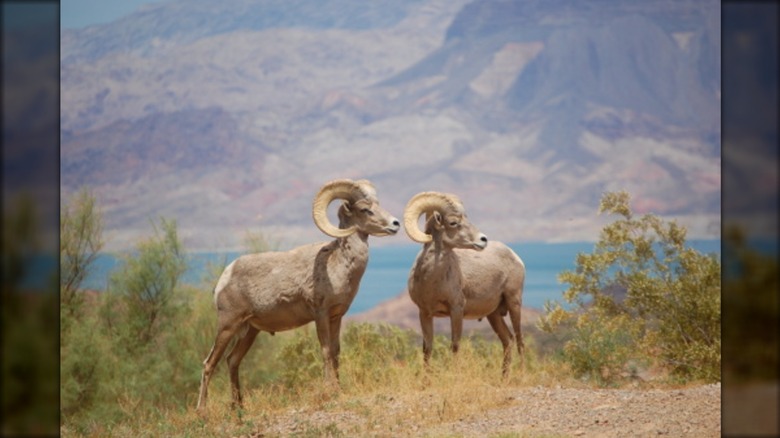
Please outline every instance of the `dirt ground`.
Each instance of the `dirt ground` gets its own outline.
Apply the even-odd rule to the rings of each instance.
[[[467,436],[477,436],[513,432],[526,436],[649,437],[665,436],[676,437],[719,437],[721,433],[721,405],[720,384],[681,389],[665,389],[637,390],[631,389],[603,390],[562,388],[558,389],[532,388],[518,391],[511,406],[442,426],[440,430],[444,435],[453,434]]]
[[[721,384],[713,384],[679,389],[598,389],[533,387],[509,390],[504,405],[448,422],[433,422],[429,424],[412,424],[402,420],[407,409],[402,402],[389,400],[385,408],[387,416],[398,416],[389,428],[386,422],[376,422],[354,411],[294,411],[276,417],[251,436],[352,436],[354,432],[360,436],[388,437],[403,436],[447,436],[480,437],[503,436],[536,437],[692,437],[701,438],[721,436]]]

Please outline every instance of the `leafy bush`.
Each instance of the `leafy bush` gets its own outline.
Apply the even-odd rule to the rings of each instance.
[[[126,257],[123,267],[111,277],[111,292],[118,295],[120,303],[126,310],[123,315],[128,319],[121,325],[128,330],[118,334],[123,337],[126,346],[130,351],[140,345],[146,345],[165,327],[166,323],[178,307],[172,299],[179,277],[186,271],[186,264],[180,241],[178,239],[175,221],[168,221],[161,217],[160,228],[154,227],[155,236],[139,243],[136,254]]]
[[[673,221],[668,223],[649,213],[635,219],[629,207],[629,195],[625,192],[605,194],[601,201],[599,212],[620,215],[619,219],[605,226],[592,254],[577,254],[576,270],[560,273],[559,280],[570,285],[563,298],[575,308],[569,311],[554,301],[546,305],[547,314],[540,322],[540,328],[551,332],[563,327],[574,329],[573,336],[563,349],[577,372],[610,382],[628,370],[624,369],[632,361],[646,362],[655,360],[682,379],[700,379],[717,382],[720,378],[720,261],[713,255],[704,255],[686,246],[686,230]]]
[[[60,222],[60,294],[63,313],[69,316],[78,316],[83,296],[80,292],[80,288],[99,252],[104,244],[102,233],[103,222],[102,215],[97,206],[94,195],[86,189],[81,189],[69,203],[61,207]],[[63,329],[68,328],[64,323],[70,321],[66,318],[63,322]]]
[[[155,227],[155,237],[140,242],[136,255],[127,258],[124,266],[112,276],[112,291],[91,297],[83,308],[77,324],[69,322],[71,328],[61,338],[61,396],[63,423],[75,425],[83,432],[105,433],[104,426],[142,415],[151,415],[159,405],[182,409],[189,400],[183,395],[196,393],[200,363],[191,347],[194,328],[189,326],[191,290],[177,288],[178,279],[186,266],[174,222],[162,221],[162,233]],[[62,316],[68,322],[77,315],[65,312]]]
[[[342,347],[341,362],[342,373],[351,385],[358,385],[362,387],[375,385],[379,382],[394,382],[397,378],[396,367],[408,366],[415,361],[419,353],[414,333],[400,328],[384,324],[374,324],[362,323],[360,324],[347,324],[341,336]]]
[[[83,409],[89,409],[97,397],[101,378],[102,354],[105,350],[101,349],[100,340],[100,331],[95,318],[86,317],[80,324],[74,325],[67,335],[63,337],[61,344],[61,360],[60,364],[61,386],[61,410],[64,417],[72,415]]]
[[[604,318],[596,315],[596,312],[589,312],[577,320],[572,339],[564,345],[564,353],[574,372],[578,375],[585,375],[595,379],[600,385],[608,385],[615,382],[616,377],[624,373],[626,365],[632,360],[636,360],[636,326],[626,315]]]
[[[321,380],[323,375],[323,365],[320,346],[312,324],[301,329],[295,330],[290,338],[281,348],[276,359],[278,363],[283,364],[280,373],[281,382],[288,388],[307,385]]]

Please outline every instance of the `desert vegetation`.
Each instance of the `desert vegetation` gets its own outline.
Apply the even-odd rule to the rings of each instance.
[[[234,436],[263,434],[306,436],[425,435],[430,428],[506,406],[517,388],[577,388],[677,386],[719,381],[720,375],[712,370],[719,361],[719,331],[708,332],[713,318],[719,319],[719,283],[707,280],[719,270],[719,261],[713,257],[693,254],[684,244],[684,231],[675,225],[627,215],[607,227],[602,238],[616,234],[637,237],[641,230],[628,227],[646,223],[669,235],[671,248],[681,255],[676,263],[665,263],[675,274],[662,283],[668,293],[649,295],[658,289],[647,287],[647,303],[638,310],[620,308],[640,299],[630,295],[623,301],[602,310],[600,301],[575,292],[585,281],[575,276],[598,271],[585,269],[588,255],[580,255],[581,271],[561,275],[571,285],[566,297],[582,297],[582,306],[552,308],[543,331],[527,331],[524,362],[512,364],[513,370],[501,381],[502,344],[493,336],[465,333],[457,357],[449,354],[449,339],[444,333],[433,338],[433,358],[425,371],[418,334],[380,322],[346,324],[341,333],[340,391],[322,385],[322,357],[313,325],[273,335],[261,333],[243,361],[242,377],[247,391],[240,409],[230,409],[231,392],[224,361],[218,365],[211,391],[212,404],[206,416],[195,411],[203,359],[211,347],[216,324],[212,292],[216,279],[206,275],[202,285],[189,285],[178,282],[187,260],[185,247],[176,233],[176,222],[163,218],[152,222],[150,236],[138,242],[102,293],[82,290],[75,274],[66,271],[82,262],[80,269],[89,269],[89,253],[97,246],[76,244],[70,250],[61,249],[62,278],[76,278],[69,286],[78,291],[79,300],[62,294],[60,298],[79,305],[62,308],[61,353],[61,435],[66,436]],[[87,191],[67,204],[68,217],[93,216],[87,223],[100,224],[100,209]],[[596,245],[594,254],[617,254],[615,260],[638,251],[625,243],[615,246]],[[626,211],[628,196],[608,194],[602,204],[603,211]],[[700,312],[660,304],[671,294]],[[621,265],[626,272],[653,265],[652,257]],[[635,274],[627,278],[652,287],[658,275],[646,270],[645,278]],[[668,314],[689,331],[677,332],[664,324]],[[630,370],[657,369],[654,378],[642,378]],[[101,227],[93,226],[91,242],[102,242]],[[606,286],[608,278],[624,278],[607,268],[601,272]],[[609,340],[584,349],[584,340]],[[680,349],[680,343],[701,342],[697,348]],[[644,357],[628,354],[628,350],[647,352]],[[287,422],[285,429],[274,429],[281,419]]]
[[[616,215],[620,218],[604,227],[592,254],[578,254],[576,261],[577,270],[560,273],[559,280],[569,285],[562,298],[571,306],[567,309],[558,302],[549,302],[540,326],[548,332],[567,333],[563,349],[564,357],[578,375],[590,377],[601,383],[613,383],[621,376],[634,374],[642,366],[659,366],[676,378],[720,381],[721,331],[720,260],[714,255],[706,255],[686,246],[686,229],[673,222],[665,222],[650,213],[636,218],[630,209],[628,192],[606,193],[601,202],[598,212]]]

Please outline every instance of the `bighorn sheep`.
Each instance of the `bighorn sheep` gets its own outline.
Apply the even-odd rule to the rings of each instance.
[[[379,205],[374,186],[367,180],[354,181],[343,179],[329,182],[323,186],[313,201],[313,220],[320,230],[336,240],[301,246],[286,252],[271,252],[241,256],[227,266],[219,279],[214,291],[214,299],[218,316],[218,329],[215,342],[204,363],[197,409],[206,408],[209,379],[232,338],[239,338],[227,357],[234,407],[242,405],[238,371],[240,363],[260,331],[275,332],[293,329],[314,321],[323,359],[325,379],[338,382],[339,335],[342,318],[349,308],[356,294],[368,260],[368,235],[383,236],[396,234],[400,228],[400,222]],[[338,229],[327,218],[327,207],[335,198],[344,200],[338,211],[339,225]]]
[[[502,317],[509,312],[521,361],[524,347],[521,329],[521,309],[525,270],[524,263],[513,251],[501,242],[491,242],[468,220],[462,202],[454,195],[435,192],[425,192],[415,195],[408,203],[404,212],[404,228],[411,239],[424,244],[415,261],[408,278],[408,289],[411,299],[418,307],[423,339],[424,363],[428,364],[432,349],[433,331],[433,318],[450,316],[451,320],[452,352],[457,353],[462,332],[463,319],[480,319],[486,317],[503,344],[503,375],[507,376],[511,359],[511,345],[513,336]],[[425,233],[420,230],[417,223],[421,214],[426,214]]]

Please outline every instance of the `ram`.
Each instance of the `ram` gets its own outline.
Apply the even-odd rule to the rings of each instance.
[[[508,374],[512,354],[511,347],[514,338],[521,361],[524,348],[521,327],[521,310],[525,271],[524,263],[513,251],[501,242],[491,242],[468,220],[462,203],[455,195],[436,192],[423,192],[417,194],[408,202],[404,212],[404,228],[411,239],[423,245],[411,269],[408,281],[409,295],[418,308],[423,338],[424,363],[428,364],[432,350],[434,317],[451,317],[452,352],[457,353],[462,332],[463,319],[481,319],[485,316],[503,344],[503,376]],[[514,332],[514,337],[503,318],[509,313]],[[426,214],[424,232],[418,226],[419,217]]]
[[[293,329],[314,321],[323,359],[325,380],[338,382],[339,337],[342,318],[349,308],[356,294],[368,260],[368,235],[383,236],[397,234],[401,223],[379,205],[374,186],[367,180],[354,181],[343,179],[326,183],[314,199],[312,210],[313,220],[320,230],[336,240],[302,246],[286,252],[268,252],[241,256],[227,266],[213,291],[218,319],[218,328],[215,342],[204,363],[197,409],[201,410],[206,407],[209,381],[215,368],[232,339],[238,338],[227,358],[234,407],[242,405],[239,378],[239,365],[260,331],[275,332]],[[344,200],[338,210],[339,226],[334,226],[327,218],[327,207],[335,198]]]

